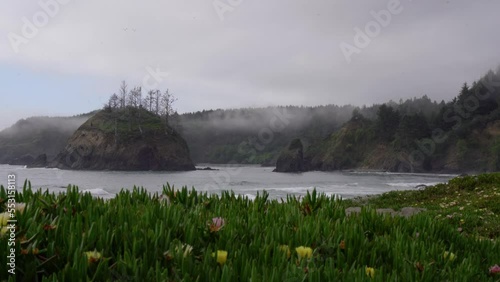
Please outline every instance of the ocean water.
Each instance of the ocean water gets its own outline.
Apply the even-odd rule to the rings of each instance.
[[[273,168],[267,167],[240,165],[204,165],[197,166],[201,168],[208,166],[218,171],[206,171],[202,170],[185,172],[132,172],[110,171],[75,171],[41,168],[33,168],[29,169],[21,166],[0,165],[0,184],[6,185],[8,174],[12,173],[16,175],[18,189],[21,189],[25,179],[30,180],[33,189],[47,189],[54,192],[65,192],[67,185],[77,185],[81,191],[89,192],[97,197],[111,198],[122,189],[131,189],[135,186],[143,187],[151,192],[161,192],[163,185],[169,184],[179,188],[185,186],[210,193],[219,193],[224,190],[231,190],[238,194],[247,196],[251,199],[255,197],[257,193],[266,190],[273,199],[284,198],[288,194],[300,196],[315,188],[320,192],[333,196],[348,198],[359,196],[378,194],[394,190],[413,190],[420,185],[433,185],[439,183],[444,183],[457,175],[443,174],[413,174],[401,173],[341,171],[331,172],[311,172],[287,174],[272,172]]]

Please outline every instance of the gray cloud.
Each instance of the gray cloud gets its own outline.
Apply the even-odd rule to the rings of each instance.
[[[450,99],[459,91],[461,83],[474,80],[499,64],[498,37],[500,2],[492,0],[476,1],[419,1],[401,0],[402,12],[393,16],[390,24],[359,54],[354,55],[351,64],[347,63],[339,47],[340,42],[353,42],[355,27],[363,28],[372,18],[370,12],[385,9],[390,0],[367,1],[300,0],[254,1],[244,0],[220,21],[211,1],[117,1],[78,1],[72,0],[27,44],[21,45],[19,54],[14,53],[6,40],[0,42],[0,63],[25,68],[35,68],[42,71],[95,77],[97,91],[88,95],[97,101],[96,108],[118,87],[118,81],[125,78],[131,84],[140,84],[147,66],[158,67],[171,74],[160,86],[170,88],[179,97],[178,108],[181,112],[215,108],[293,104],[315,105],[331,103],[360,105],[427,94],[435,100]],[[20,34],[23,16],[30,18],[39,8],[37,2],[26,3],[15,0],[5,0],[0,5],[0,10],[6,11],[0,20],[2,33],[15,32]]]

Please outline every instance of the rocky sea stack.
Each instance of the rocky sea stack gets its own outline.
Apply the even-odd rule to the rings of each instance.
[[[306,171],[303,155],[303,145],[300,139],[295,139],[291,141],[288,147],[284,150],[282,152],[278,158],[276,164],[276,168],[273,172],[299,172]]]
[[[35,158],[34,160],[31,164],[27,165],[29,169],[30,168],[43,168],[47,166],[47,156],[46,154],[42,154]]]
[[[195,166],[191,160],[187,144],[177,131],[167,124],[165,119],[142,108],[127,107],[123,109],[106,109],[97,113],[82,125],[78,129],[69,139],[65,149],[48,166],[62,169],[91,170],[160,171],[178,171],[195,170]]]

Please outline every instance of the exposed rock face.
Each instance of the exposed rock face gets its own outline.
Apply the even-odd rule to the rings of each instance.
[[[302,143],[300,139],[294,139],[290,144],[287,149],[282,152],[278,158],[274,172],[301,172],[306,170],[303,154],[303,147]]]
[[[42,154],[38,156],[32,163],[27,166],[30,168],[42,168],[47,166],[47,156],[46,154]]]
[[[119,110],[104,110],[99,112],[82,125],[70,138],[66,147],[49,166],[64,169],[87,170],[119,170],[140,171],[144,170],[165,171],[173,171],[196,170],[190,158],[188,147],[184,139],[163,120],[159,117],[143,109],[127,108]]]
[[[310,147],[306,150],[305,159],[308,160],[308,169],[313,170],[325,171],[357,169],[362,170],[375,170],[397,172],[425,172],[430,170],[425,166],[433,166],[425,161],[418,165],[412,164],[407,160],[412,159],[409,155],[412,151],[406,151],[398,149],[390,143],[382,141],[377,138],[377,132],[373,131],[372,121],[362,118],[353,118],[348,122],[339,130],[331,135],[320,143]]]
[[[363,119],[353,119],[348,122],[339,130],[332,134],[318,145],[311,147],[307,150],[307,158],[311,160],[311,169],[316,170],[326,171],[358,168],[374,146],[372,139],[365,130],[369,125],[370,121]]]

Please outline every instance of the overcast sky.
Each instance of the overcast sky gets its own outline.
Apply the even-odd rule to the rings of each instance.
[[[121,0],[47,0],[35,1],[1,0],[0,5],[0,107],[0,130],[20,119],[35,115],[72,115],[91,111],[102,106],[113,92],[117,92],[121,79],[132,85],[169,89],[178,97],[177,108],[180,113],[208,109],[277,105],[370,104],[427,94],[433,100],[448,100],[457,94],[463,82],[472,82],[500,63],[500,40],[498,36],[500,1],[408,0],[379,0],[375,1],[357,0],[276,0],[272,1],[238,0],[147,0],[143,1]],[[368,26],[369,42],[355,42],[356,28],[365,32]],[[341,45],[353,51],[347,60]],[[381,15],[376,24],[373,11]],[[156,71],[157,85],[152,74]]]

